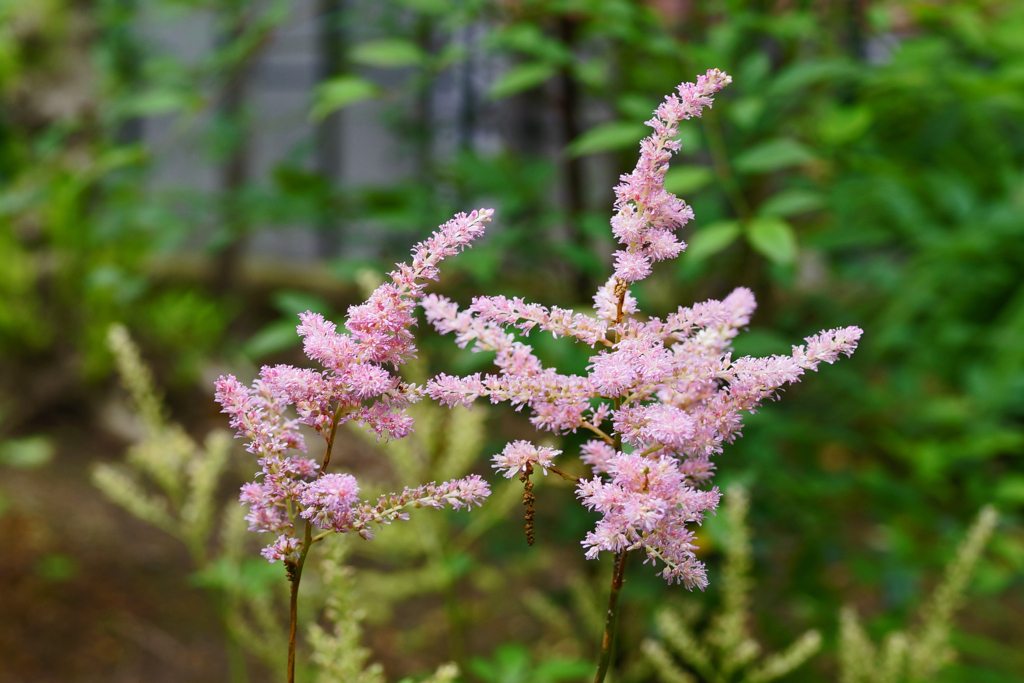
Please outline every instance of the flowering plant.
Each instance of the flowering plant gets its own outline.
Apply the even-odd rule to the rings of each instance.
[[[488,485],[478,476],[423,486],[362,503],[354,476],[327,471],[338,424],[354,419],[380,435],[401,438],[413,429],[403,407],[426,396],[446,406],[470,405],[479,397],[530,409],[535,427],[560,434],[585,429],[595,437],[582,447],[581,457],[594,476],[578,481],[577,497],[602,517],[582,542],[589,559],[606,550],[616,556],[597,683],[603,680],[609,666],[618,599],[629,552],[642,552],[668,582],[703,588],[707,585],[705,567],[696,559],[693,526],[718,507],[718,488],[704,488],[714,472],[711,457],[740,434],[741,416],[808,371],[854,351],[862,330],[852,327],[823,331],[785,356],[732,358],[730,342],[749,321],[756,305],[751,291],[740,287],[724,299],[680,308],[664,319],[642,316],[628,287],[650,275],[653,263],[678,256],[686,248],[674,233],[694,216],[691,208],[663,187],[680,122],[700,114],[732,77],[713,69],[665,99],[648,123],[654,133],[642,141],[639,162],[617,187],[612,232],[622,246],[615,254],[615,272],[594,296],[594,315],[497,296],[476,298],[466,311],[442,296],[424,295],[422,279],[437,279],[439,260],[460,250],[480,234],[494,212],[485,209],[456,217],[415,249],[412,265],[403,265],[361,305],[350,309],[346,335],[315,313],[302,314],[299,328],[307,355],[325,366],[321,372],[282,366],[264,368],[251,389],[229,376],[218,381],[217,397],[239,432],[250,439],[249,451],[260,456],[263,480],[242,487],[252,529],[277,534],[277,540],[262,552],[270,561],[283,560],[292,583],[292,660],[294,656],[295,601],[304,560],[312,544],[332,532],[355,532],[371,538],[371,525],[405,518],[407,507],[470,507],[489,495]],[[456,377],[440,374],[423,387],[404,383],[391,371],[415,352],[410,326],[416,305],[423,305],[427,320],[441,333],[454,333],[459,346],[496,353],[497,374]],[[529,346],[516,339],[509,326],[527,335],[536,328],[598,348],[585,376],[565,375],[544,366]],[[530,477],[536,468],[569,477],[553,464],[559,451],[516,440],[493,458],[493,466],[509,478],[518,473],[526,486],[525,502],[532,504]],[[327,446],[322,464],[291,452],[305,448],[296,428],[300,421],[324,436]],[[527,536],[532,543],[532,507],[527,508]],[[295,528],[297,517],[308,520],[301,539]],[[299,418],[285,418],[284,410],[294,404]]]
[[[359,501],[359,484],[351,474],[327,472],[339,425],[354,420],[380,436],[402,438],[412,432],[412,422],[404,407],[423,398],[423,387],[404,382],[392,371],[416,353],[410,328],[415,321],[413,310],[423,296],[424,280],[437,280],[439,261],[462,250],[480,235],[494,212],[487,209],[455,216],[428,239],[414,247],[412,264],[403,264],[360,305],[350,307],[345,335],[320,315],[310,312],[300,315],[299,335],[303,337],[305,354],[325,367],[319,371],[282,365],[264,368],[249,388],[230,375],[222,377],[216,382],[216,398],[240,435],[249,440],[247,449],[259,458],[261,480],[243,485],[240,500],[249,505],[249,530],[276,534],[276,540],[261,551],[270,562],[283,561],[291,583],[288,679],[293,682],[297,620],[297,596],[305,560],[312,545],[333,532],[355,532],[366,539],[372,538],[372,525],[407,519],[409,507],[458,508],[479,505],[491,492],[487,483],[476,474],[438,484],[433,482],[368,501]],[[321,464],[305,456],[306,445],[298,429],[300,423],[312,428],[325,439],[326,447]],[[307,520],[301,536],[296,529],[297,517]],[[294,405],[298,418],[288,418],[284,412]],[[314,536],[314,526],[322,531]]]
[[[429,321],[442,333],[455,333],[458,345],[495,353],[499,374],[458,378],[442,374],[427,384],[427,394],[444,405],[469,405],[479,396],[530,408],[535,427],[560,434],[585,428],[596,437],[583,446],[581,456],[595,476],[578,482],[577,497],[603,516],[582,542],[590,559],[607,550],[616,556],[601,660],[596,681],[602,681],[609,664],[617,601],[629,552],[644,551],[647,562],[662,563],[662,577],[690,588],[707,586],[705,567],[696,559],[692,527],[719,505],[719,489],[698,489],[714,472],[710,458],[740,434],[741,416],[821,362],[833,363],[841,354],[851,355],[862,332],[856,327],[829,330],[809,338],[788,356],[732,359],[729,343],[749,321],[756,305],[751,291],[740,287],[723,300],[682,307],[665,319],[642,317],[628,286],[649,276],[653,262],[674,258],[686,248],[674,233],[694,216],[691,208],[663,187],[680,122],[711,106],[713,95],[732,80],[725,72],[710,70],[665,99],[648,122],[654,133],[641,142],[639,162],[617,187],[612,232],[622,246],[615,254],[615,272],[594,296],[594,316],[503,297],[477,297],[465,312],[443,297],[428,295],[423,304]],[[535,328],[601,348],[591,360],[588,376],[568,376],[543,366],[530,348],[505,329],[512,326],[527,335]],[[534,465],[557,472],[551,461],[556,453],[518,440],[494,458],[494,466],[510,477],[520,470],[527,479]]]

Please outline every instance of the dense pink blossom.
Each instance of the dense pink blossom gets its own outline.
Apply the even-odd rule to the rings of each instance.
[[[731,81],[728,75],[713,69],[665,99],[649,122],[654,134],[642,141],[637,166],[617,187],[612,233],[623,247],[615,254],[615,272],[594,296],[594,316],[503,297],[477,297],[466,311],[445,298],[431,295],[423,301],[427,319],[440,333],[454,334],[458,346],[478,352],[493,352],[498,373],[460,378],[442,373],[426,384],[425,394],[446,406],[471,405],[478,397],[528,410],[536,428],[558,433],[585,429],[595,436],[581,448],[581,457],[595,475],[579,484],[578,494],[586,506],[603,515],[583,542],[589,558],[603,551],[642,550],[650,561],[663,563],[662,577],[692,588],[707,585],[703,565],[695,559],[692,526],[716,510],[718,490],[701,490],[715,471],[712,457],[739,436],[743,416],[823,362],[829,363],[855,350],[862,331],[855,327],[835,329],[810,337],[787,356],[732,358],[731,341],[750,321],[756,307],[753,293],[740,287],[725,298],[682,307],[665,318],[641,317],[628,285],[648,276],[655,262],[677,256],[685,248],[674,232],[694,216],[691,208],[663,188],[680,121],[700,115],[715,93]],[[536,328],[592,346],[595,350],[585,376],[567,375],[546,367],[509,328],[525,336]],[[515,441],[493,458],[494,467],[510,477],[528,465],[546,466],[547,453],[526,441]]]
[[[704,588],[707,584],[704,567],[695,557],[694,534],[685,526],[689,523],[699,523],[706,512],[716,508],[720,497],[717,488],[707,491],[698,490],[688,484],[675,459],[668,456],[649,458],[634,454],[620,454],[613,457],[606,466],[612,480],[606,481],[597,477],[580,483],[576,493],[588,508],[603,513],[593,533],[589,532],[583,542],[588,559],[594,559],[601,550],[616,551],[643,549],[650,561],[662,561],[665,566],[661,574],[669,583],[678,582],[690,587]]]
[[[584,463],[590,466],[591,470],[595,473],[603,474],[608,473],[611,460],[614,458],[617,453],[613,446],[601,440],[590,440],[581,447],[581,458]],[[600,420],[596,423],[600,424]]]
[[[628,405],[621,408],[616,412],[613,423],[616,431],[621,437],[623,442],[637,447],[654,445],[665,446],[676,451],[682,450],[687,446],[695,431],[695,422],[692,416],[681,409],[667,404],[654,403],[637,406]]]
[[[318,313],[301,313],[297,329],[307,356],[324,367],[320,371],[282,365],[264,367],[250,388],[229,375],[216,382],[216,397],[239,435],[248,440],[248,450],[259,457],[258,480],[244,485],[239,499],[250,508],[246,517],[251,530],[279,535],[262,553],[270,560],[294,561],[302,545],[295,533],[292,510],[318,527],[340,532],[355,531],[367,535],[366,507],[358,505],[358,485],[352,475],[321,472],[316,462],[301,454],[307,449],[297,426],[307,424],[331,443],[340,424],[355,420],[379,437],[402,438],[412,432],[414,422],[404,409],[423,397],[422,387],[403,382],[393,370],[416,353],[411,327],[416,321],[413,311],[423,298],[426,281],[438,279],[438,263],[445,257],[458,253],[480,235],[494,211],[485,209],[458,215],[413,249],[412,264],[401,264],[390,274],[391,280],[379,286],[364,303],[350,307],[344,333]],[[417,505],[464,507],[480,501],[489,492],[477,477],[430,485],[417,497]],[[294,407],[295,417],[285,415]]]
[[[356,478],[349,474],[330,473],[321,477],[304,488],[299,498],[299,502],[304,508],[301,513],[302,517],[309,520],[319,528],[345,531],[353,522],[353,507],[358,501],[359,487]]]

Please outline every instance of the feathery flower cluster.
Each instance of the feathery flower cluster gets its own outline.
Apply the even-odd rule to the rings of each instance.
[[[241,501],[249,505],[249,530],[278,534],[277,540],[262,552],[270,560],[296,561],[302,545],[295,532],[294,511],[318,527],[340,532],[355,531],[368,538],[370,522],[386,523],[403,515],[398,511],[408,505],[459,508],[479,503],[490,491],[478,476],[405,491],[384,502],[359,504],[357,481],[349,474],[325,474],[316,462],[302,454],[307,450],[298,426],[303,423],[314,429],[331,444],[338,426],[352,419],[382,437],[401,438],[412,432],[412,421],[404,407],[423,398],[423,387],[404,383],[391,371],[416,353],[410,328],[415,322],[414,310],[424,296],[425,280],[438,280],[439,261],[464,249],[482,233],[494,210],[484,209],[455,217],[413,248],[412,264],[399,264],[389,281],[379,286],[363,304],[350,307],[344,333],[317,313],[301,313],[298,334],[303,337],[305,354],[322,365],[324,370],[301,369],[285,365],[264,368],[249,388],[230,375],[216,382],[216,398],[240,435],[249,440],[248,450],[259,457],[258,480],[242,486]],[[298,418],[285,416],[292,405]]]
[[[615,214],[611,221],[613,235],[627,248],[616,252],[615,276],[626,284],[642,280],[650,274],[652,262],[677,257],[686,246],[676,238],[674,231],[687,223],[693,216],[693,210],[674,195],[664,189],[664,178],[672,153],[678,151],[680,144],[676,138],[680,121],[701,115],[703,108],[711,106],[713,95],[731,82],[731,77],[717,69],[697,78],[697,83],[684,83],[678,87],[678,95],[668,95],[647,123],[655,132],[641,142],[640,159],[633,172],[622,177],[622,181],[616,188]]]
[[[388,524],[396,520],[408,520],[408,513],[402,511],[408,507],[429,507],[439,509],[450,505],[455,511],[465,507],[469,510],[474,504],[481,507],[483,500],[490,495],[489,484],[478,475],[468,475],[462,479],[454,480],[437,484],[433,482],[414,488],[406,488],[400,493],[380,497],[376,503],[362,503],[353,511],[354,521],[349,527],[367,540],[373,537],[370,527],[374,522],[379,525]]]
[[[541,468],[546,476],[548,468],[553,466],[553,458],[562,452],[545,446],[539,448],[524,440],[518,440],[506,445],[502,453],[494,456],[492,467],[499,471],[504,470],[504,477],[511,478],[520,472],[524,472],[536,465]]]
[[[662,560],[665,566],[661,573],[665,579],[703,588],[707,582],[701,566],[694,559],[694,534],[685,524],[700,520],[704,511],[716,509],[720,496],[717,488],[710,491],[696,491],[686,485],[685,477],[674,458],[668,455],[648,458],[635,453],[617,456],[610,462],[608,472],[612,477],[610,483],[596,478],[581,482],[577,493],[587,508],[604,514],[593,532],[589,532],[583,542],[588,560],[596,558],[600,550],[620,551],[635,547],[646,548],[649,560]]]
[[[422,302],[428,319],[440,333],[455,333],[458,346],[496,353],[497,374],[454,377],[442,374],[427,383],[426,394],[445,405],[471,405],[479,396],[530,410],[534,426],[560,434],[585,428],[596,436],[582,447],[581,459],[592,468],[595,477],[580,482],[577,494],[586,506],[603,516],[582,543],[590,559],[602,552],[644,551],[649,561],[663,563],[662,577],[690,588],[707,586],[704,566],[694,557],[693,532],[686,525],[697,524],[718,506],[719,491],[698,489],[713,475],[712,457],[740,435],[742,415],[822,363],[853,353],[862,330],[855,327],[825,331],[794,347],[792,355],[733,359],[729,345],[740,329],[748,324],[756,304],[751,291],[740,287],[722,301],[710,301],[680,309],[665,318],[642,318],[628,285],[649,276],[653,262],[677,256],[685,247],[673,233],[693,216],[691,208],[663,188],[680,121],[696,116],[732,78],[712,69],[693,84],[683,84],[659,106],[652,121],[653,134],[641,142],[638,166],[616,188],[615,214],[611,220],[612,232],[624,247],[616,253],[614,275],[595,293],[593,316],[502,297],[478,297],[464,312],[446,298],[430,294]],[[526,336],[536,328],[598,348],[586,376],[565,375],[543,365],[529,346],[517,340],[509,326]],[[494,467],[509,477],[535,463],[547,469],[557,452],[516,441],[494,458]]]

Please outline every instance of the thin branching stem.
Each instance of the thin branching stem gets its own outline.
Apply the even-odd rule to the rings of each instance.
[[[604,632],[598,668],[595,676],[594,683],[603,683],[610,667],[618,612],[619,597],[624,581],[624,573],[628,557],[629,550],[625,549],[615,554],[615,562],[611,584]],[[615,325],[620,325],[624,316],[624,304],[627,288],[625,281],[617,280],[616,285],[616,292],[618,296]],[[622,445],[620,434],[616,434],[613,445],[616,451],[621,451]],[[616,411],[622,406],[622,398],[617,396],[614,400],[614,407]],[[614,340],[616,344],[620,341],[620,334],[616,331]]]
[[[552,466],[549,466],[548,469],[553,472],[559,475],[564,479],[576,482],[580,482],[580,478],[574,476],[566,473]]]
[[[287,667],[287,683],[294,683],[295,677],[295,665],[297,630],[297,601],[302,572],[312,541],[312,523],[307,523],[305,529],[305,538],[300,556],[297,562],[288,567],[290,582],[290,613],[289,636],[289,647]]]
[[[598,427],[587,421],[585,421],[580,425],[591,431],[609,445],[614,445],[614,439]]]
[[[298,561],[287,566],[289,579],[291,583],[290,594],[289,653],[288,651],[287,679],[288,683],[294,683],[297,631],[297,609],[298,593],[304,565],[312,544],[323,539],[329,532],[322,533],[313,537],[313,523],[307,522],[305,526],[304,539]],[[323,476],[329,464],[343,407],[339,406],[334,412],[333,421],[324,456],[318,477]]]
[[[342,408],[340,405],[335,411],[333,415],[332,425],[330,434],[327,440],[327,446],[320,470],[318,474],[318,478],[324,475],[330,462],[332,451],[337,429],[342,413]]]
[[[660,443],[656,443],[652,446],[651,446],[640,453],[640,457],[645,457],[661,450],[666,447]]]

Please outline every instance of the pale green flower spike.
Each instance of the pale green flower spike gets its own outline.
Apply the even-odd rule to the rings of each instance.
[[[141,438],[129,448],[125,465],[99,464],[92,470],[93,482],[108,498],[139,518],[178,538],[185,544],[198,567],[209,562],[208,543],[214,519],[215,490],[230,456],[232,437],[226,430],[217,430],[209,434],[201,448],[181,426],[166,419],[164,408],[154,386],[151,372],[143,362],[126,329],[119,325],[112,325],[108,334],[108,345],[113,354],[124,386],[129,394],[132,409],[141,427]]]
[[[945,577],[921,611],[919,628],[910,633],[898,631],[888,634],[879,649],[872,643],[863,629],[853,608],[845,607],[840,614],[840,636],[839,645],[840,683],[886,683],[917,682],[930,680],[942,667],[950,662],[955,654],[948,643],[952,616],[963,600],[963,594],[977,562],[996,525],[998,517],[992,506],[986,506],[981,511],[945,572]]]
[[[357,600],[354,594],[352,575],[353,570],[343,564],[350,538],[340,537],[331,539],[320,563],[320,574],[327,594],[325,615],[331,623],[331,629],[326,629],[314,622],[309,629],[309,643],[312,649],[312,660],[318,669],[317,683],[334,683],[341,681],[348,683],[384,683],[383,668],[378,664],[366,665],[370,652],[361,646],[363,612],[356,607]]]
[[[700,639],[692,630],[684,617],[669,609],[663,609],[656,616],[656,623],[664,641],[646,640],[641,649],[662,683],[697,683],[698,678],[680,667],[673,659],[672,651],[704,681],[711,683],[765,683],[782,677],[801,665],[817,652],[821,644],[821,635],[816,631],[807,631],[783,652],[759,659],[761,646],[750,637],[747,625],[749,618],[751,557],[750,534],[746,521],[749,502],[746,490],[738,485],[732,485],[726,491],[723,512],[728,532],[723,548],[726,561],[720,582],[722,589],[722,604]]]

